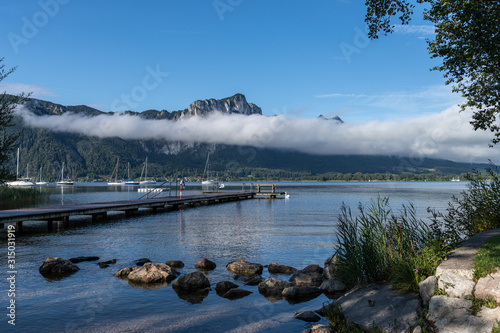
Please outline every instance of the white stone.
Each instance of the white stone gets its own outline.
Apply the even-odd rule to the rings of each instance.
[[[440,277],[439,275],[438,287],[445,290],[449,296],[454,297],[458,297],[463,298],[468,296],[472,296],[475,284],[474,281],[468,279],[460,275],[447,271],[445,271]]]

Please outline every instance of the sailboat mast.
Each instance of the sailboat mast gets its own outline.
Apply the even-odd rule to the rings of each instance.
[[[20,179],[19,178],[19,158],[20,148],[18,148],[17,153],[17,160],[16,175],[16,180]]]

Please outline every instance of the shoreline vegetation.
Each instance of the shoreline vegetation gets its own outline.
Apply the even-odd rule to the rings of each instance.
[[[350,207],[343,205],[337,224],[337,236],[339,240],[335,248],[336,263],[335,268],[340,279],[351,290],[373,283],[378,284],[388,282],[401,293],[414,292],[419,293],[419,284],[436,273],[436,268],[462,242],[479,233],[500,227],[500,180],[497,175],[498,169],[487,169],[485,174],[475,171],[463,177],[468,181],[467,190],[461,191],[461,197],[453,197],[445,213],[428,210],[432,215],[429,223],[415,217],[415,209],[411,204],[403,206],[399,213],[394,212],[389,204],[389,199],[379,197],[366,208],[360,205],[358,214],[353,214]],[[476,279],[480,276],[497,271],[500,265],[500,238],[496,237],[479,250],[476,259],[475,273]],[[336,301],[328,304],[327,318],[335,332],[364,332],[352,323],[348,323]],[[424,332],[434,332],[436,327],[423,316],[418,323]],[[500,332],[498,327],[491,332]],[[380,327],[376,332],[384,332]]]
[[[27,206],[35,204],[41,201],[46,194],[38,188],[19,188],[3,186],[0,186],[0,210],[13,209]]]

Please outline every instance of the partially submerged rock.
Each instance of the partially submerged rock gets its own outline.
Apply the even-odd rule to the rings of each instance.
[[[345,284],[339,279],[334,277],[328,280],[326,280],[322,283],[320,287],[323,291],[324,293],[331,294],[341,292],[345,290],[346,288]]]
[[[257,274],[246,278],[243,280],[245,285],[250,285],[252,286],[257,285],[264,280],[263,279],[259,274],[258,276]]]
[[[259,292],[260,293],[265,296],[282,296],[283,289],[293,286],[290,282],[274,278],[267,278],[267,279],[258,284],[258,288]]]
[[[309,270],[311,271],[306,271],[302,270],[295,273],[289,280],[292,284],[299,286],[313,286],[317,287],[321,286],[324,280],[323,274],[317,271]]]
[[[165,264],[161,263],[157,263],[147,262],[141,267],[133,271],[128,274],[128,280],[133,282],[142,284],[167,283],[175,279],[179,274],[175,269]]]
[[[293,274],[298,270],[290,266],[282,265],[276,263],[272,263],[268,265],[268,270],[270,274],[281,274],[288,275]]]
[[[117,259],[112,259],[107,261],[101,262],[96,263],[98,264],[100,268],[104,268],[109,267],[110,264],[115,264],[117,261]]]
[[[119,278],[124,279],[128,278],[128,275],[133,271],[139,269],[139,267],[135,266],[132,266],[124,268],[121,269],[117,272],[113,274],[114,276]]]
[[[195,267],[202,270],[212,270],[216,268],[216,264],[213,262],[205,258],[195,263]]]
[[[308,322],[318,322],[321,318],[315,312],[311,311],[303,311],[305,312],[296,313],[294,314],[294,318]]]
[[[177,268],[179,269],[184,267],[185,266],[183,262],[181,261],[176,261],[170,260],[172,261],[167,261],[166,264],[172,267],[177,269]]]
[[[81,257],[71,258],[68,260],[73,263],[77,263],[85,261],[95,261],[100,259],[99,257],[95,256],[79,256]]]
[[[253,292],[246,290],[238,288],[232,288],[221,297],[232,300],[240,299],[249,295]]]
[[[236,284],[229,281],[222,281],[217,283],[215,288],[216,292],[219,296],[223,296],[226,293],[231,289],[232,289],[240,287]]]
[[[172,286],[174,289],[181,290],[185,292],[190,292],[197,291],[203,289],[210,288],[210,283],[208,279],[202,272],[197,271],[195,272],[183,275],[173,282]]]
[[[227,264],[226,268],[233,273],[236,274],[243,276],[251,276],[257,274],[262,274],[263,268],[262,264],[253,263],[243,260],[236,260]]]
[[[137,267],[138,266],[142,266],[146,263],[151,262],[151,260],[147,258],[140,258],[142,259],[138,259],[136,262]]]
[[[324,292],[320,288],[316,287],[306,286],[293,286],[285,288],[282,292],[282,296],[288,300],[291,300],[296,303],[301,302],[307,301],[316,298]]]
[[[72,274],[79,270],[79,267],[70,261],[61,258],[53,257],[48,257],[44,262],[39,268],[40,274],[47,278],[56,279],[64,277]]]

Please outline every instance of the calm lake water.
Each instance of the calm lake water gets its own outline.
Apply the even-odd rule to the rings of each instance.
[[[275,262],[301,269],[310,264],[321,264],[332,254],[335,241],[335,226],[342,202],[355,210],[360,202],[367,205],[378,196],[389,196],[393,210],[399,210],[403,203],[413,202],[421,218],[427,217],[427,206],[443,211],[453,195],[458,195],[467,185],[463,182],[381,182],[341,183],[280,183],[277,189],[290,193],[290,199],[266,200],[262,199],[191,208],[146,215],[139,213],[126,219],[123,214],[111,216],[106,222],[91,223],[89,219],[71,221],[69,229],[47,233],[43,222],[26,229],[39,231],[20,236],[16,241],[17,274],[16,279],[16,325],[13,331],[26,332],[251,332],[299,332],[310,325],[292,318],[294,312],[317,309],[330,299],[323,295],[310,301],[293,305],[283,300],[272,302],[260,295],[256,286],[245,286],[239,279],[234,282],[254,293],[242,299],[231,301],[217,296],[214,289],[216,282],[233,279],[224,266],[232,260],[241,259],[266,265]],[[133,265],[136,260],[145,257],[157,262],[180,260],[186,264],[181,273],[195,272],[194,263],[204,258],[214,261],[218,267],[208,275],[213,290],[200,302],[193,304],[179,297],[170,286],[147,289],[134,287],[112,275],[121,268]],[[44,205],[53,205],[133,199],[141,195],[136,188],[97,186],[90,185],[48,189],[50,195]],[[59,257],[67,259],[80,256],[99,256],[102,260],[117,259],[117,263],[101,270],[94,262],[79,262],[80,271],[61,280],[48,282],[37,270],[47,257]],[[6,276],[7,244],[3,234],[0,259]],[[2,307],[6,313],[8,287],[6,278],[2,278]],[[184,195],[200,193],[200,188],[189,184]],[[241,190],[241,184],[226,184],[226,191]],[[12,328],[4,315],[2,330]],[[263,278],[270,277],[265,268]],[[285,280],[289,276],[277,276]]]

